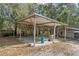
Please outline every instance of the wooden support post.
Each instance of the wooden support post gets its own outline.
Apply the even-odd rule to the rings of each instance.
[[[37,26],[36,30],[37,38],[38,36],[38,28]]]
[[[36,20],[34,18],[34,25],[33,23],[34,27],[34,45],[35,47],[36,39]]]
[[[54,25],[54,39],[55,41],[56,29],[56,25]]]
[[[66,41],[66,33],[67,35],[66,29],[66,25],[65,27],[65,31],[64,38]]]
[[[38,41],[39,35],[39,28],[37,26],[37,36],[36,40]]]
[[[21,35],[21,28],[20,31],[20,41],[22,36]]]
[[[40,34],[40,26],[39,28],[39,36]]]
[[[57,27],[57,39],[58,37],[59,31],[59,27]]]

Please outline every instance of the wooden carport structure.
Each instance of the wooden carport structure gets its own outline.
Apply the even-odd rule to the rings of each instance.
[[[62,23],[58,21],[44,16],[36,13],[33,14],[29,16],[30,17],[24,18],[22,19],[17,21],[17,23],[22,24],[33,25],[34,29],[33,30],[34,35],[33,33],[34,37],[34,45],[35,47],[36,39],[36,27],[39,26],[43,26],[54,27],[54,31],[53,29],[54,33],[54,38],[55,40],[55,36],[56,32],[55,34],[56,28],[56,26],[60,26],[64,25],[65,27],[65,32],[64,37],[66,40],[66,28],[67,24]],[[20,33],[20,37],[21,39],[21,35]]]

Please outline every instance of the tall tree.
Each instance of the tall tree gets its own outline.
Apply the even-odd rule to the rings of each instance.
[[[8,23],[10,24],[10,23],[14,23],[15,24],[15,35],[16,35],[16,31],[17,31],[17,23],[16,22],[17,20],[21,19],[21,18],[26,17],[29,15],[33,13],[34,7],[33,4],[16,4],[15,2],[14,4],[0,4],[0,17],[3,17],[0,19],[0,25],[3,24],[2,22],[3,22],[3,20],[6,20],[4,22],[5,25],[7,23],[8,24]],[[7,20],[8,22],[5,22]],[[1,19],[3,19],[2,21]],[[0,27],[1,27],[1,26]]]
[[[79,13],[79,11],[78,11],[79,9],[79,5],[78,4],[70,3],[55,3],[51,4],[47,3],[48,4],[38,4],[38,9],[37,9],[39,14],[41,14],[51,18],[53,18],[59,21],[69,24],[71,26],[76,26],[77,25],[78,27],[77,23],[78,25],[78,21],[77,20],[79,16],[78,17]],[[77,6],[76,7],[76,5],[77,5]]]

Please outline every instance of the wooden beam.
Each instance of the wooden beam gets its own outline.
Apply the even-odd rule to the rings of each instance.
[[[22,22],[18,22],[18,24],[22,24],[26,25],[33,26],[33,24]]]
[[[27,17],[16,21],[17,22],[23,21],[30,18],[34,16],[34,14],[31,15]]]
[[[18,24],[22,24],[32,26],[34,25],[31,23],[19,22],[18,23]],[[36,25],[39,27],[43,26],[48,27],[53,27],[51,26],[45,25],[41,24],[43,25]]]
[[[43,23],[38,24],[36,25],[41,25],[48,24],[55,23],[53,22],[45,22]]]
[[[21,24],[25,23],[24,24],[30,23],[28,24],[32,24],[32,22],[25,21],[21,21],[16,23],[23,23]]]

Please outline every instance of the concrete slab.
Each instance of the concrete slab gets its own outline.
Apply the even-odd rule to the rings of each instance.
[[[34,45],[33,36],[28,36],[30,37],[22,37],[20,40],[18,37],[18,39],[26,44],[31,44],[33,46]],[[52,41],[48,41],[48,38],[46,38],[44,43],[42,43],[39,41],[36,42],[35,46],[40,46],[52,44],[54,42],[59,42],[57,39]]]

